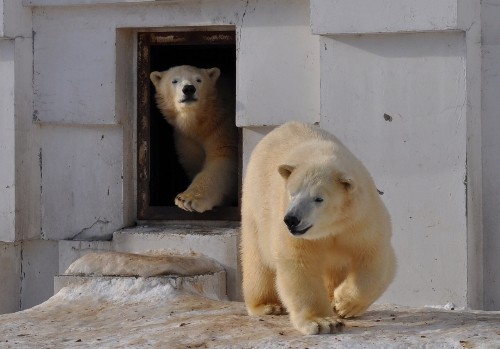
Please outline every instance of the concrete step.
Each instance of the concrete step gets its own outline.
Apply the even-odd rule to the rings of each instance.
[[[59,292],[63,287],[70,286],[79,286],[96,282],[112,289],[113,285],[120,284],[126,284],[127,289],[132,290],[135,288],[146,289],[155,289],[167,285],[171,285],[175,290],[186,291],[212,299],[217,300],[227,300],[226,289],[226,275],[225,271],[220,271],[212,273],[190,276],[166,276],[144,277],[101,276],[87,276],[59,275],[54,278],[54,289],[55,293]]]
[[[159,225],[144,225],[123,229],[114,233],[112,241],[59,241],[59,274],[63,274],[75,260],[91,252],[104,252],[108,251],[125,252],[144,254],[153,251],[181,253],[188,253],[193,252],[204,255],[213,259],[220,263],[226,271],[227,289],[227,294],[230,300],[241,300],[241,274],[239,258],[239,225],[229,222],[190,223],[182,222],[169,222]]]
[[[215,260],[223,266],[227,274],[227,292],[230,300],[241,300],[241,274],[239,258],[239,226],[232,223],[211,223],[211,225],[196,223],[169,223],[165,225],[146,225],[123,229],[113,234],[112,247],[114,251],[121,252],[143,253],[147,251],[156,251],[161,250],[185,253],[193,252],[202,254]]]

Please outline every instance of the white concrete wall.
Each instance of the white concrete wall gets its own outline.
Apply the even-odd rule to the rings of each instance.
[[[398,275],[384,299],[403,304],[420,305],[453,302],[462,306],[467,305],[467,241],[465,180],[466,176],[465,50],[463,35],[458,34],[405,34],[388,37],[367,37],[323,38],[322,71],[322,127],[336,134],[366,165],[372,174],[392,217],[394,243],[398,258]]]
[[[2,141],[0,148],[0,161],[2,168],[0,177],[0,241],[12,242],[17,240],[33,238],[39,236],[39,229],[36,211],[38,206],[37,191],[39,174],[36,169],[36,143],[33,131],[32,118],[32,49],[31,10],[22,7],[20,2],[15,0],[1,0],[0,5],[0,75],[2,79],[0,86],[0,103],[2,107],[0,121],[0,137]]]
[[[32,35],[31,20],[31,9],[22,6],[22,1],[16,0],[0,0],[0,37],[12,38],[19,37],[29,37]]]
[[[482,97],[483,167],[483,193],[484,221],[484,253],[485,309],[492,310],[500,310],[500,260],[498,251],[500,251],[500,158],[500,63],[500,3],[495,0],[483,0],[482,5],[482,53],[483,57],[482,78]]]
[[[0,284],[0,314],[14,312],[20,310],[21,296],[21,252],[20,243],[8,243],[0,242],[0,277],[2,281]]]
[[[0,133],[2,140],[0,147],[0,162],[2,166],[0,173],[0,212],[0,241],[15,241],[15,105],[14,97],[15,81],[15,66],[14,59],[15,45],[13,40],[0,39],[0,75],[3,81],[0,85],[0,104],[2,107],[2,114],[0,118]]]
[[[135,94],[117,82],[134,82],[133,52],[134,28],[187,26],[236,25],[238,40],[238,80],[237,123],[241,126],[271,124],[278,124],[288,119],[299,119],[313,122],[319,119],[319,64],[318,38],[310,34],[308,2],[299,1],[250,1],[245,3],[223,0],[205,2],[163,3],[114,7],[91,6],[87,7],[33,7],[33,26],[36,34],[34,45],[34,115],[41,125],[40,142],[42,161],[42,235],[48,239],[91,239],[108,238],[113,231],[133,221],[133,180],[129,177],[134,167],[129,144],[135,122],[135,103],[116,96],[130,96],[132,100]],[[291,80],[301,84],[289,84]],[[294,45],[287,44],[293,39]]]
[[[32,122],[32,86],[33,76],[31,10],[21,6],[21,2],[16,0],[2,0],[0,4],[0,135],[2,141],[0,145],[0,278],[0,313],[13,312],[23,308],[23,298],[29,294],[23,291],[23,283],[31,283],[30,263],[23,265],[23,243],[19,241],[40,238],[40,189],[38,165],[38,150],[35,133],[36,126]],[[28,298],[40,301],[39,295],[44,294],[45,288],[38,283],[31,290],[33,296]],[[41,265],[42,270],[47,266]]]
[[[311,35],[309,23],[309,1],[251,1],[247,3],[238,22],[237,73],[237,109],[236,122],[239,127],[274,125],[278,125],[288,120],[299,120],[311,122],[319,122],[319,38]]]
[[[435,7],[427,1],[312,0],[312,31],[321,35],[321,126],[339,136],[369,168],[391,214],[393,222],[393,240],[398,257],[398,271],[396,279],[381,301],[412,305],[455,303],[459,306],[481,308],[483,299],[480,205],[476,201],[480,198],[480,102],[478,91],[481,67],[478,42],[478,2],[470,2],[466,7],[459,1],[444,1]]]
[[[122,185],[123,145],[124,140],[122,130],[119,126],[101,126],[78,127],[67,125],[48,125],[42,122],[40,130],[41,158],[40,163],[42,174],[41,186],[42,190],[42,238],[54,240],[66,239],[85,240],[97,240],[110,238],[113,231],[123,227]]]
[[[273,126],[292,119],[316,123],[338,135],[364,161],[373,174],[393,217],[394,239],[400,262],[397,280],[382,300],[416,305],[454,303],[476,307],[482,303],[483,265],[485,307],[499,310],[500,280],[498,257],[500,219],[497,213],[500,189],[498,151],[498,101],[500,48],[497,0],[483,0],[483,68],[481,73],[478,0],[310,0],[292,0],[129,1],[121,0],[23,0],[24,8],[19,0],[0,0],[0,105],[5,106],[0,119],[0,162],[5,166],[0,173],[0,242],[27,239],[107,239],[114,230],[135,221],[134,183],[135,71],[134,34],[137,29],[183,26],[235,25],[237,32],[237,125],[243,127],[244,161],[257,141]],[[56,265],[42,255],[54,256],[54,244],[34,242],[23,251],[17,243],[0,244],[0,258],[7,258],[0,276],[14,282],[0,289],[0,300],[10,296],[12,309],[42,300],[50,289],[46,281]],[[32,262],[40,266],[30,271],[22,284],[15,275]],[[482,95],[484,180],[481,184],[481,91]],[[484,206],[484,264],[481,228],[481,202]],[[35,284],[45,286],[39,298],[32,292]]]
[[[59,250],[57,241],[37,240],[23,242],[21,248],[21,266],[22,270],[21,275],[20,310],[28,309],[43,302],[49,298],[54,294],[53,279],[58,272],[58,256]]]
[[[0,284],[0,314],[9,313],[30,308],[43,302],[53,295],[53,279],[58,271],[58,242],[54,241],[33,240],[31,241],[8,243],[0,242],[0,277],[2,281]]]

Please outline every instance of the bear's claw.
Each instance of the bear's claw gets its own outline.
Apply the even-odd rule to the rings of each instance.
[[[354,302],[342,301],[335,301],[333,307],[334,311],[336,312],[339,317],[346,318],[352,318],[364,312],[368,307],[368,305],[360,304]]]
[[[304,334],[312,335],[317,334],[321,334],[336,333],[340,331],[344,327],[344,323],[340,320],[333,317],[314,317],[310,319],[304,319],[299,321],[295,321],[294,324],[295,328]]]
[[[214,207],[208,201],[201,198],[199,194],[192,194],[186,190],[185,192],[178,194],[175,199],[175,204],[180,208],[186,211],[193,212],[193,211],[201,213],[211,209]]]
[[[270,303],[272,304],[263,304],[249,308],[248,310],[251,315],[283,315],[288,314],[286,310],[282,305],[278,304]]]

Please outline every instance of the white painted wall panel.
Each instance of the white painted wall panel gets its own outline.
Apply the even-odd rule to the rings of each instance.
[[[5,32],[4,27],[5,17],[4,2],[2,1],[0,1],[0,38],[5,36]]]
[[[6,243],[0,242],[0,278],[3,282],[0,282],[0,314],[11,313],[20,310],[21,278],[21,243]]]
[[[22,243],[22,277],[21,310],[28,309],[45,301],[54,294],[54,276],[58,274],[58,256],[59,250],[57,241],[32,240],[34,241],[27,241]]]
[[[466,2],[471,0],[379,0],[311,0],[311,28],[314,33],[324,35],[346,33],[352,34],[361,33],[408,32],[455,30],[465,29],[471,24],[467,12],[461,10]]]
[[[87,240],[109,238],[115,230],[122,227],[123,221],[122,178],[122,145],[123,141],[121,127],[98,127],[81,128],[66,126],[41,126],[42,204],[42,238],[47,239],[66,239]]]
[[[133,5],[121,7],[34,7],[35,54],[35,116],[43,122],[58,122],[84,124],[113,124],[118,122],[114,103],[115,87],[115,28],[131,28],[222,25],[234,25],[238,26],[237,79],[237,125],[244,126],[271,124],[279,124],[286,120],[293,119],[315,122],[319,120],[319,38],[311,35],[309,24],[309,2],[300,0],[288,1],[261,1],[237,2],[226,0],[204,2],[194,1],[172,4],[166,3],[144,6]]]
[[[37,119],[43,122],[59,122],[83,124],[115,124],[114,102],[115,88],[115,60],[114,29],[109,25],[109,21],[99,16],[80,16],[77,11],[72,12],[63,10],[47,11],[41,10],[35,11],[34,22],[35,39],[34,44],[34,114]]]
[[[393,240],[398,257],[398,273],[395,281],[381,301],[415,305],[455,303],[462,306],[466,305],[467,285],[467,241],[465,180],[466,176],[466,100],[465,47],[464,35],[459,33],[433,33],[374,36],[358,36],[323,38],[321,45],[321,126],[338,135],[366,165],[372,174],[392,217],[393,225]]]
[[[15,47],[14,40],[6,40],[0,39],[0,75],[1,79],[0,88],[0,137],[2,141],[0,143],[0,216],[0,241],[15,241],[15,140],[15,105],[14,101],[15,83],[15,65],[14,61],[15,51]]]
[[[237,126],[247,126],[278,125],[289,120],[299,120],[313,123],[319,121],[319,37],[311,35],[309,20],[309,2],[298,0],[284,3],[279,1],[259,2],[251,1],[244,12],[245,16],[241,20],[238,39],[237,80]]]
[[[17,37],[15,41],[15,121],[16,183],[16,240],[23,240],[40,238],[40,179],[39,156],[39,145],[36,131],[38,126],[33,121],[33,40],[29,38]]]
[[[9,38],[24,37],[32,37],[31,16],[31,9],[22,6],[22,2],[18,0],[0,0],[0,37],[4,36]]]
[[[499,256],[500,246],[500,127],[500,15],[500,7],[498,1],[488,0],[482,2],[482,18],[484,22],[482,33],[483,41],[482,53],[483,57],[482,65],[482,127],[483,145],[482,150],[483,154],[483,196],[484,230],[484,253],[485,309],[492,310],[500,310],[500,260]]]

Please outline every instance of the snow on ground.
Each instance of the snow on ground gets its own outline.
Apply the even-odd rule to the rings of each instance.
[[[128,278],[91,279],[83,284],[67,286],[46,302],[29,310],[0,316],[0,348],[178,348],[409,348],[429,347],[434,348],[500,348],[500,312],[480,312],[458,311],[424,308],[415,309],[388,305],[373,307],[360,318],[346,321],[346,325],[341,333],[329,335],[304,336],[292,328],[287,316],[248,317],[242,303],[207,299],[202,296],[175,290],[170,284],[158,282],[156,278]]]

